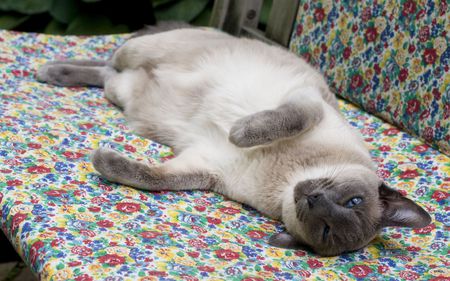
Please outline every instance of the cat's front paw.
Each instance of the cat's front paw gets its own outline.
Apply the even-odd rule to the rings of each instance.
[[[239,147],[245,148],[269,143],[273,140],[268,133],[267,135],[267,128],[265,128],[264,119],[260,119],[258,118],[260,114],[257,114],[249,116],[240,119],[235,122],[230,131],[229,136],[229,141],[235,145]]]

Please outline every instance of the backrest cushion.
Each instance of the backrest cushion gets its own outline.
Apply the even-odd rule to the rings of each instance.
[[[450,33],[450,8],[446,1],[428,0],[415,0],[321,1],[300,0],[299,9],[289,48],[303,57],[322,71],[327,78],[330,86],[337,94],[367,110],[419,137],[438,148],[445,153],[450,154]]]

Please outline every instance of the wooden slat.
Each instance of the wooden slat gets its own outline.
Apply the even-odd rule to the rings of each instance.
[[[266,36],[284,46],[288,46],[295,19],[297,12],[299,1],[297,0],[274,0],[272,6],[269,16],[266,31]]]

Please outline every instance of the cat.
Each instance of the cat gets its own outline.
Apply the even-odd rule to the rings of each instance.
[[[329,89],[323,77],[302,59],[287,51],[255,40],[233,37],[219,31],[187,28],[133,38],[119,48],[108,62],[79,61],[53,62],[42,66],[37,73],[38,80],[61,86],[93,86],[104,87],[104,97],[122,109],[132,128],[140,135],[172,147],[176,157],[162,164],[153,166],[130,159],[111,149],[99,148],[92,154],[92,163],[101,176],[110,181],[145,190],[212,190],[239,202],[247,204],[269,217],[283,222],[287,230],[269,237],[269,245],[286,248],[308,248],[323,256],[333,256],[363,248],[385,227],[394,226],[420,228],[430,224],[431,218],[425,210],[390,187],[377,177],[375,167],[361,138],[339,113],[335,96]]]

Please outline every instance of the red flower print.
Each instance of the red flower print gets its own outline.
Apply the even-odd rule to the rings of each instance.
[[[223,213],[227,214],[232,215],[239,213],[240,213],[240,210],[235,208],[229,207],[226,207],[218,209]]]
[[[216,225],[221,223],[222,222],[221,219],[218,218],[208,217],[207,218],[208,223],[215,224],[216,224]]]
[[[39,249],[43,247],[44,245],[45,244],[41,241],[37,241],[32,244],[32,245],[29,252],[30,262],[33,266],[35,263],[39,253]]]
[[[71,250],[72,253],[75,254],[82,256],[88,256],[92,254],[92,250],[89,248],[85,246],[74,246]]]
[[[377,31],[375,27],[368,27],[365,32],[365,38],[367,41],[368,42],[374,42],[376,40],[378,35]]]
[[[75,276],[75,281],[92,281],[93,279],[92,277],[87,274],[83,274],[81,275],[80,275],[76,277]]]
[[[301,276],[307,278],[311,276],[311,272],[306,270],[300,270],[299,272]]]
[[[0,192],[0,204],[2,202],[3,198],[3,193]]]
[[[432,141],[434,136],[433,128],[429,127],[427,127],[424,129],[423,136],[426,141]]]
[[[44,193],[47,195],[53,197],[60,197],[65,194],[68,193],[64,190],[51,190]]]
[[[196,268],[200,271],[207,272],[214,272],[215,270],[215,268],[210,266],[199,266]]]
[[[59,109],[58,110],[66,114],[73,114],[77,113],[77,111],[70,109],[61,108]]]
[[[351,89],[355,89],[362,86],[363,83],[363,79],[361,75],[359,74],[354,74],[351,79],[351,81],[350,85]]]
[[[319,22],[323,20],[325,16],[325,12],[323,8],[316,8],[314,12],[314,16],[315,20]]]
[[[403,82],[407,79],[408,75],[408,70],[404,68],[400,70],[398,77],[399,81]]]
[[[204,206],[196,206],[194,207],[197,211],[202,212],[206,210],[206,207]]]
[[[196,248],[205,248],[209,245],[207,244],[201,240],[197,239],[192,239],[187,243],[192,246]]]
[[[426,64],[434,64],[437,58],[437,54],[435,49],[433,48],[427,48],[426,50],[425,48],[423,55],[423,59]]]
[[[20,180],[16,179],[12,180],[7,181],[7,186],[19,186],[23,184],[24,183]]]
[[[136,148],[134,146],[126,144],[125,146],[124,144],[124,149],[127,151],[132,152],[136,152]]]
[[[414,233],[419,234],[427,234],[432,232],[436,227],[434,223],[431,224],[425,227],[417,229],[413,229]]]
[[[267,234],[261,231],[257,230],[251,230],[253,231],[248,231],[247,234],[250,238],[256,239],[260,239],[266,236]]]
[[[50,173],[51,169],[44,166],[33,166],[31,167],[30,167],[26,170],[30,173],[38,173],[36,174]]]
[[[410,44],[408,48],[408,52],[411,54],[415,52],[414,51],[416,50],[416,47],[412,44]]]
[[[416,246],[411,246],[407,247],[407,250],[412,252],[416,252],[421,250],[421,248]]]
[[[363,22],[367,22],[372,16],[371,13],[371,11],[370,7],[365,7],[367,8],[364,8],[361,14],[361,17]]]
[[[429,27],[427,26],[423,26],[419,31],[419,39],[421,42],[425,42],[429,39],[430,33]]]
[[[408,0],[403,4],[403,8],[402,13],[404,16],[409,16],[407,15],[414,14],[416,11],[416,3],[412,0]]]
[[[114,223],[112,221],[108,220],[101,220],[97,222],[97,225],[101,227],[108,228],[112,227],[113,225],[114,227]]]
[[[65,243],[65,241],[61,238],[57,238],[55,239],[51,242],[51,246],[54,248],[56,248],[61,245]]]
[[[91,238],[96,236],[96,233],[94,231],[86,229],[83,229],[79,231],[81,235],[89,237],[91,237]]]
[[[94,127],[95,126],[91,123],[83,123],[85,124],[80,124],[80,129],[83,129],[88,130]]]
[[[444,191],[437,190],[432,194],[432,198],[439,202],[448,198],[449,196],[449,194],[448,193]]]
[[[226,260],[230,260],[237,259],[239,258],[239,254],[230,250],[226,249],[222,249],[220,250],[216,250],[215,252],[218,258]]]
[[[415,146],[413,150],[419,153],[422,153],[427,151],[428,150],[428,146],[424,144],[423,145],[419,145]]]
[[[344,59],[348,59],[351,55],[351,47],[346,47],[343,52],[343,55]]]
[[[303,30],[303,26],[302,24],[298,24],[296,30],[296,35],[299,36],[302,34]]]
[[[379,147],[379,150],[384,152],[392,150],[390,149],[392,148],[388,145],[383,145]]]
[[[88,210],[92,212],[98,212],[102,209],[101,208],[97,206],[92,206],[94,207],[89,207]]]
[[[78,261],[72,261],[68,263],[69,268],[70,267],[74,267],[78,266],[82,264],[82,262]]]
[[[277,268],[270,265],[265,265],[263,266],[264,270],[271,272],[278,272],[281,270]]]
[[[389,267],[385,265],[382,265],[378,266],[378,273],[382,274],[387,272],[389,269]]]
[[[145,232],[141,232],[140,234],[143,238],[148,239],[153,239],[159,236],[161,236],[161,233],[154,231],[143,231]]]
[[[415,280],[419,278],[419,274],[415,272],[409,271],[408,271],[404,270],[406,271],[401,271],[400,273],[400,277],[404,279],[405,280]]]
[[[323,267],[323,263],[320,261],[316,259],[310,259],[307,261],[307,265],[308,264],[310,268],[318,268]]]
[[[416,99],[412,99],[407,102],[407,112],[410,116],[411,115],[418,112],[420,109],[420,101],[419,101]]]
[[[17,213],[13,216],[12,225],[12,232],[13,232],[17,229],[21,222],[22,222],[27,218],[27,214]]]
[[[382,170],[378,170],[377,173],[378,176],[385,179],[389,177],[390,177],[391,173],[390,171],[385,169],[380,169]]]
[[[362,278],[366,276],[373,271],[371,269],[369,266],[363,265],[357,265],[355,266],[354,266],[348,271],[356,277],[358,278]]]
[[[77,152],[73,152],[67,151],[63,153],[64,156],[69,159],[78,159],[84,156],[84,154]]]
[[[167,276],[167,273],[162,271],[150,271],[149,270],[148,275],[152,276],[156,276],[163,277]]]
[[[122,264],[125,262],[125,258],[121,256],[119,256],[115,254],[108,254],[98,258],[98,260],[102,263],[107,264],[111,266]]]
[[[41,144],[35,143],[29,143],[26,145],[30,148],[34,149],[38,149],[42,147]]]
[[[116,205],[116,209],[122,212],[127,213],[132,213],[137,212],[141,210],[140,204],[136,203],[119,203]]]
[[[199,255],[199,252],[188,252],[187,254],[191,257],[195,258],[199,257],[200,253]]]
[[[400,131],[396,128],[390,128],[384,131],[383,132],[384,135],[388,136],[392,136],[397,135]]]
[[[408,170],[404,171],[400,174],[400,178],[405,179],[411,179],[415,178],[420,175],[419,174],[417,170],[413,170],[407,169]]]

